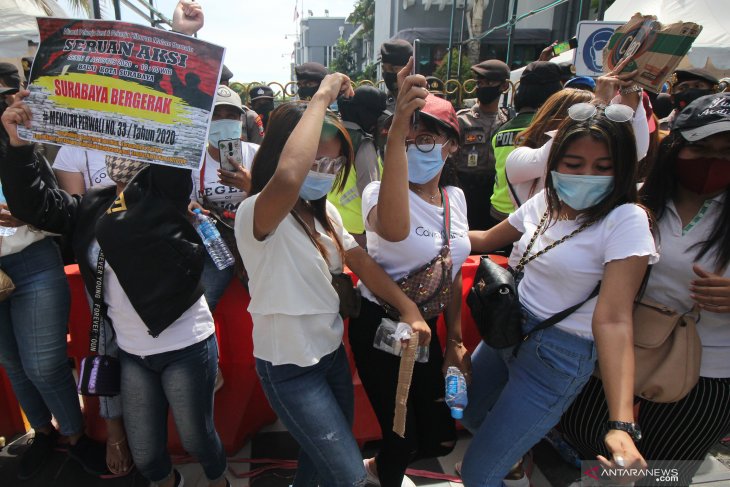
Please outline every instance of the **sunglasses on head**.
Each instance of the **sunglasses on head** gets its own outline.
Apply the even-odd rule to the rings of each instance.
[[[579,103],[569,107],[568,114],[571,119],[577,121],[584,121],[590,119],[598,113],[598,110],[602,110],[606,117],[613,122],[626,122],[632,120],[635,111],[626,105],[620,104],[612,104],[605,107],[601,107],[588,103]]]
[[[310,170],[314,172],[326,174],[337,174],[344,164],[346,160],[346,156],[342,155],[334,158],[326,156],[315,159]]]

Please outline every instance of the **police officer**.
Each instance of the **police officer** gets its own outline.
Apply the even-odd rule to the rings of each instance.
[[[320,63],[312,62],[308,62],[295,67],[295,72],[297,83],[297,95],[300,100],[309,100],[317,91],[321,82],[329,73],[326,67]]]
[[[257,112],[262,118],[264,129],[266,128],[268,121],[269,115],[274,108],[274,92],[269,86],[263,85],[254,85],[249,88],[249,96],[251,108]]]
[[[383,80],[386,86],[388,94],[386,102],[386,113],[379,117],[375,134],[376,143],[380,156],[383,157],[390,119],[395,108],[395,103],[397,96],[397,74],[408,62],[413,53],[412,47],[410,43],[401,39],[395,39],[384,42],[381,46],[380,52],[381,56],[381,65]]]
[[[220,85],[229,86],[230,84],[230,80],[232,79],[233,75],[233,74],[228,67],[224,64],[222,67],[219,86]]]
[[[439,78],[435,76],[426,76],[427,87],[428,91],[438,97],[446,99],[445,90],[445,86],[443,81]]]
[[[674,72],[671,77],[671,85],[670,94],[673,110],[667,117],[660,120],[660,129],[665,130],[669,130],[673,121],[681,110],[697,98],[719,92],[719,80],[709,72],[703,69],[697,68],[690,68],[688,69],[679,69]]]
[[[477,80],[477,102],[473,107],[461,110],[457,114],[461,132],[460,149],[452,156],[460,181],[461,187],[465,194],[467,205],[467,215],[470,229],[475,230],[487,229],[498,223],[490,215],[490,198],[492,194],[495,178],[495,160],[491,140],[495,132],[508,119],[499,109],[499,96],[509,88],[510,68],[503,62],[492,58],[475,65],[471,69]]]

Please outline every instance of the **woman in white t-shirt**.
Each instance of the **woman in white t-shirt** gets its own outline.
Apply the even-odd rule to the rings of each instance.
[[[256,369],[268,399],[281,420],[302,447],[293,486],[343,486],[364,485],[366,476],[360,451],[351,431],[354,409],[352,378],[342,341],[344,326],[339,313],[339,297],[332,285],[332,274],[340,274],[345,263],[376,293],[395,305],[407,323],[420,332],[423,345],[429,341],[428,328],[414,303],[410,301],[343,228],[340,216],[326,197],[335,183],[340,190],[353,164],[353,152],[347,131],[327,107],[341,94],[353,96],[348,76],[337,73],[325,77],[311,101],[284,104],[271,113],[266,136],[252,166],[252,195],[241,204],[236,216],[235,233],[238,246],[248,272],[251,297],[249,308],[254,323],[253,338]]]
[[[708,452],[730,429],[730,267],[730,93],[702,97],[689,105],[678,115],[658,159],[641,190],[642,201],[656,214],[662,259],[651,269],[645,292],[647,298],[682,312],[689,312],[696,304],[701,308],[697,329],[702,345],[702,356],[698,383],[685,397],[675,403],[658,403],[638,398],[639,411],[638,420],[644,436],[638,448],[648,461],[665,460],[678,461],[668,466],[679,469],[678,485],[689,485]],[[591,458],[605,450],[595,438],[609,412],[600,379],[592,378],[561,421],[561,430],[569,442],[577,447],[584,458]]]
[[[522,332],[528,336],[513,354],[504,354],[482,343],[472,355],[473,376],[463,422],[475,435],[464,458],[461,474],[466,486],[528,485],[528,478],[520,472],[519,461],[559,420],[563,411],[569,406],[591,376],[597,358],[600,365],[610,412],[603,439],[610,457],[598,459],[608,468],[646,466],[634,443],[639,437],[633,410],[634,363],[632,333],[633,303],[647,266],[658,258],[646,211],[639,206],[636,185],[637,160],[630,120],[631,109],[623,105],[599,106],[581,103],[570,108],[567,119],[559,126],[548,160],[545,190],[532,197],[505,221],[488,231],[470,233],[473,249],[483,253],[515,241],[518,254],[534,258],[525,265],[518,293],[523,312]],[[538,329],[543,321],[582,302],[579,308],[550,328]]]
[[[394,280],[398,280],[432,262],[433,278],[438,279],[441,262],[433,259],[450,259],[453,267],[446,270],[444,289],[436,288],[433,312],[424,311],[423,306],[431,303],[418,302],[431,328],[433,338],[426,363],[416,363],[408,399],[405,436],[401,437],[393,432],[394,413],[400,358],[373,347],[378,328],[386,317],[394,318],[364,283],[361,315],[350,321],[349,338],[361,380],[376,414],[383,434],[380,452],[365,462],[371,484],[387,486],[414,485],[404,474],[408,464],[418,459],[446,455],[452,450],[456,440],[455,423],[444,400],[444,371],[450,366],[456,366],[468,375],[469,369],[468,356],[461,337],[461,266],[470,253],[466,201],[463,193],[449,178],[454,170],[444,164],[446,158],[458,149],[459,125],[451,103],[428,93],[423,76],[408,76],[412,60],[399,76],[402,85],[387,142],[382,181],[370,183],[365,189],[362,201],[368,252]],[[436,334],[436,320],[443,313],[447,329],[445,356]],[[414,109],[420,109],[416,126],[410,126]]]
[[[553,142],[554,131],[567,116],[567,108],[577,103],[589,102],[593,95],[588,91],[569,88],[565,88],[551,96],[539,110],[527,130],[518,136],[518,147],[508,155],[505,164],[505,172],[511,188],[510,194],[514,204],[518,207],[542,189],[545,183],[547,159]],[[645,110],[641,101],[641,95],[639,91],[628,92],[614,97],[619,78],[616,74],[623,68],[617,67],[613,72],[597,79],[595,99],[601,103],[613,102],[630,106],[635,112],[632,118],[632,123],[638,159],[644,159],[649,148],[649,128]],[[622,75],[623,80],[627,75]]]

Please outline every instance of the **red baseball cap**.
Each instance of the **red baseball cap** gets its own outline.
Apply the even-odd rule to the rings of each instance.
[[[426,104],[420,111],[420,116],[427,116],[433,119],[440,124],[455,132],[457,136],[460,136],[460,129],[456,113],[451,103],[445,99],[441,98],[429,93],[425,100]]]

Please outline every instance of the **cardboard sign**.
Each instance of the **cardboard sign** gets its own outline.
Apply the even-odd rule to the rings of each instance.
[[[616,29],[603,53],[603,63],[604,71],[608,72],[626,58],[632,59],[623,71],[640,71],[635,80],[641,87],[656,93],[660,92],[664,83],[687,53],[702,29],[700,25],[690,22],[679,22],[665,26],[660,23],[655,16],[645,16],[637,13],[624,25]]]
[[[193,169],[199,169],[204,153],[213,104],[224,52],[223,48],[191,37],[145,26],[113,21],[60,19],[43,17],[37,19],[41,40],[30,75],[30,95],[26,100],[32,112],[32,129],[19,128],[19,135],[28,140],[81,147],[140,161]]]

